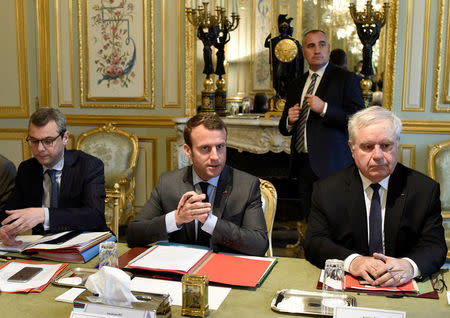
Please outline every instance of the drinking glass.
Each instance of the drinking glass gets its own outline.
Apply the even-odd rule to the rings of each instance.
[[[323,309],[327,309],[332,308],[339,306],[345,306],[348,304],[345,300],[345,296],[344,292],[345,286],[345,279],[344,262],[341,260],[334,259],[326,260],[324,272],[323,282],[322,289],[322,296],[323,298],[322,303]]]
[[[118,257],[117,244],[114,242],[102,242],[104,243],[100,243],[99,260],[99,268],[106,266],[114,267],[118,268]]]

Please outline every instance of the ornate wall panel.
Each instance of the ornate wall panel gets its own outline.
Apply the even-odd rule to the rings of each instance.
[[[415,167],[415,161],[416,145],[410,144],[400,144],[399,149],[399,162],[408,167],[414,169]]]
[[[162,69],[162,97],[163,103],[162,107],[180,107],[180,87],[181,89],[180,54],[181,36],[180,34],[181,14],[184,14],[182,1],[176,1],[176,3],[172,0],[161,0],[162,10]]]
[[[0,94],[1,98],[0,105],[0,117],[27,117],[29,113],[29,97],[28,74],[26,26],[25,18],[26,16],[24,2],[20,0],[14,1],[0,1],[0,12],[2,12],[2,26],[0,29],[0,36],[2,40],[2,49],[0,52],[0,66],[2,70],[2,74],[8,74],[0,87]]]
[[[73,14],[72,1],[55,1],[56,42],[57,84],[58,107],[73,107],[75,91],[74,86],[74,53],[73,20]]]
[[[154,108],[154,61],[153,0],[129,0],[125,2],[114,0],[102,7],[103,2],[98,0],[78,0],[78,37],[80,68],[80,107],[111,108]],[[123,48],[115,55],[111,58],[109,54],[113,45]],[[125,41],[121,44],[110,40],[112,39]],[[103,76],[99,79],[93,75],[99,75]],[[124,76],[117,77],[118,73]],[[100,47],[101,40],[104,45]],[[114,88],[110,89],[111,84]]]
[[[177,169],[176,165],[173,164],[176,162],[175,156],[176,156],[177,137],[167,137],[166,140],[166,163],[167,171],[171,171]]]
[[[450,87],[450,79],[448,73],[450,69],[450,32],[449,28],[450,24],[449,1],[440,0],[439,4],[437,24],[436,45],[434,72],[433,103],[433,112],[450,112],[450,99],[449,95]],[[444,72],[442,72],[442,67],[445,67]]]
[[[27,133],[27,129],[0,129],[0,144],[1,154],[6,157],[10,160],[15,164],[17,168],[20,163],[24,160],[31,158],[31,151],[26,141]]]
[[[269,63],[269,49],[264,46],[266,37],[270,33],[274,34],[271,29],[272,22],[271,19],[271,0],[261,0],[254,3],[253,9],[252,30],[252,37],[253,39],[252,44],[251,80],[251,91],[256,92],[260,91],[267,92],[271,92],[272,88],[270,70],[271,66]]]
[[[153,188],[156,184],[157,176],[157,168],[158,164],[156,151],[157,147],[157,137],[138,137],[139,143],[139,150],[136,170],[135,205],[139,210],[145,203],[148,199]]]
[[[407,2],[406,25],[404,63],[403,73],[402,106],[403,111],[418,111],[423,112],[425,108],[425,100],[427,76],[428,46],[428,42],[431,0],[424,1]]]

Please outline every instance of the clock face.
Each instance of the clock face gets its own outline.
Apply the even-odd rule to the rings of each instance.
[[[289,39],[283,39],[276,44],[275,49],[275,55],[279,61],[287,63],[288,62],[290,62],[296,58],[298,52],[298,48],[296,44],[293,40]]]

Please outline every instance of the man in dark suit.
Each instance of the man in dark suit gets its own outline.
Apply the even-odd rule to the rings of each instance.
[[[349,144],[355,163],[315,183],[312,198],[312,207],[305,242],[305,257],[314,265],[323,268],[326,259],[343,259],[345,270],[355,276],[360,276],[373,285],[390,286],[400,285],[415,277],[426,277],[438,270],[445,261],[447,250],[442,223],[439,184],[425,175],[397,163],[401,124],[400,119],[388,110],[374,106],[354,114],[349,121]]]
[[[130,247],[143,246],[161,240],[168,240],[172,242],[207,246],[216,251],[225,251],[256,255],[264,255],[268,247],[267,229],[262,209],[259,179],[255,177],[226,165],[226,145],[227,131],[222,119],[213,113],[201,113],[188,120],[184,132],[185,143],[184,148],[185,153],[192,161],[192,166],[162,174],[157,185],[151,194],[150,198],[136,217],[129,225],[127,233],[127,240]]]
[[[5,245],[16,245],[21,242],[16,240],[16,235],[32,228],[33,234],[42,234],[46,231],[53,232],[60,232],[70,230],[107,231],[104,213],[104,201],[105,197],[104,180],[104,166],[100,160],[81,151],[65,151],[69,136],[64,115],[58,110],[51,108],[41,108],[34,113],[30,119],[27,139],[34,157],[21,163],[18,169],[15,186],[6,206],[6,212],[0,215],[2,227],[0,231],[0,238]]]
[[[306,33],[303,39],[302,48],[303,54],[309,65],[309,71],[295,80],[289,85],[285,107],[279,123],[279,130],[284,136],[292,135],[291,144],[291,176],[298,179],[299,195],[303,202],[303,218],[309,214],[312,185],[314,181],[346,166],[352,162],[352,158],[347,146],[347,124],[349,116],[364,107],[364,103],[358,79],[355,74],[329,63],[330,47],[328,39],[325,33],[319,30],[313,30]]]

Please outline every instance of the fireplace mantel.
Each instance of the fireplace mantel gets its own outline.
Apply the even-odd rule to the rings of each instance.
[[[285,152],[290,154],[290,137],[282,136],[278,130],[278,125],[279,119],[271,119],[267,120],[263,118],[258,118],[249,116],[246,118],[222,118],[227,126],[228,133],[227,146],[236,149],[240,152],[245,151],[256,154],[263,154],[270,151],[276,153]],[[183,149],[184,142],[183,131],[188,118],[174,118],[177,137],[176,153],[173,159],[173,164],[179,168],[189,165],[189,160],[186,156]]]

